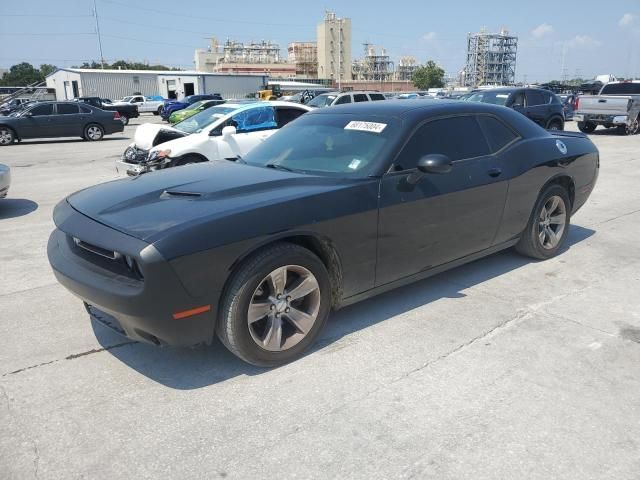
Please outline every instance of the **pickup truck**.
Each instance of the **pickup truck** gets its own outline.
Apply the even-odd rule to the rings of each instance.
[[[81,97],[76,100],[85,103],[86,103],[100,109],[108,111],[117,111],[120,115],[121,122],[125,125],[129,124],[129,118],[138,118],[139,116],[138,108],[136,105],[124,104],[113,104],[105,103],[100,97]]]
[[[594,131],[598,125],[602,125],[606,128],[617,127],[620,134],[627,135],[636,135],[640,130],[640,81],[623,81],[621,82],[610,82],[603,86],[598,95],[582,95],[578,99],[573,119],[578,122],[578,129],[586,134]]]
[[[159,115],[162,108],[164,104],[164,100],[153,100],[148,97],[140,95],[134,95],[130,96],[127,96],[120,100],[113,103],[113,105],[116,106],[124,104],[136,105],[140,113],[152,113],[155,115]]]

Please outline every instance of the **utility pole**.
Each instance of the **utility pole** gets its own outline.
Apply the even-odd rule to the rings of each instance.
[[[104,60],[101,41],[101,36],[100,32],[98,14],[96,4],[96,0],[93,0],[94,8],[94,13],[98,43],[99,51],[100,58],[101,68],[104,69]]]
[[[342,24],[343,20],[341,17],[338,21],[339,33],[339,47],[338,70],[338,90],[341,90],[341,86],[342,66]]]

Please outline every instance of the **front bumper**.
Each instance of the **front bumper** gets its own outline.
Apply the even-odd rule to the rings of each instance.
[[[153,246],[94,221],[76,211],[64,200],[54,210],[54,219],[58,227],[50,236],[47,251],[50,264],[58,281],[87,304],[90,315],[117,332],[135,340],[158,345],[185,346],[212,343],[215,322],[214,305],[206,312],[178,320],[174,319],[174,313],[201,307],[207,301],[194,298],[187,292],[171,266]],[[141,276],[137,277],[128,272],[126,265],[79,247],[72,238],[81,239],[83,244],[97,247],[97,252],[116,250],[121,254],[134,258],[138,265]],[[109,323],[97,317],[112,319]]]
[[[5,198],[8,193],[11,181],[11,175],[10,171],[8,167],[0,166],[0,198]]]
[[[142,174],[151,171],[147,165],[139,164],[135,164],[129,163],[122,159],[116,161],[116,169],[117,173],[129,176],[137,176]]]

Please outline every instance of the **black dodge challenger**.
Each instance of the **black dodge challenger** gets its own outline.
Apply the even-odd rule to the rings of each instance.
[[[233,353],[251,364],[270,367],[289,361],[307,349],[318,335],[331,310],[510,247],[539,260],[556,256],[567,235],[571,216],[584,204],[595,185],[599,168],[599,153],[590,140],[580,133],[548,132],[518,113],[504,107],[466,102],[413,101],[347,105],[314,111],[289,124],[242,158],[188,166],[103,184],[75,193],[58,204],[54,212],[55,229],[48,243],[48,258],[59,281],[83,300],[91,317],[131,338],[160,345],[186,346],[211,343],[216,334]]]

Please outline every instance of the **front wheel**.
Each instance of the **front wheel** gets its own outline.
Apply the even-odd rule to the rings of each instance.
[[[15,135],[12,129],[11,129],[7,127],[0,127],[0,146],[5,146],[9,145],[13,143],[15,139]]]
[[[564,129],[562,121],[558,119],[555,119],[550,121],[547,127],[548,130],[556,131],[560,131]]]
[[[91,124],[86,127],[84,133],[84,138],[89,141],[97,141],[102,140],[103,136],[104,136],[104,132],[103,128],[99,125],[95,124]]]
[[[217,335],[225,346],[233,353],[245,361],[256,366],[269,367],[285,364],[301,355],[316,339],[329,314],[331,301],[329,276],[325,267],[318,257],[305,248],[290,243],[279,243],[266,248],[249,258],[233,275],[222,301],[222,307],[217,327]]]
[[[152,113],[155,115],[160,115],[162,111],[162,107],[158,107],[158,109],[154,112]]]
[[[125,125],[125,126],[129,124],[129,117],[128,117],[125,115],[121,115],[120,119],[123,125]]]
[[[556,255],[566,238],[570,223],[570,202],[568,194],[565,188],[559,185],[550,185],[540,195],[532,213],[529,222],[515,249],[521,254],[538,259],[547,259]]]
[[[584,133],[591,133],[595,130],[597,126],[595,123],[589,122],[578,122],[577,125],[579,130]]]

